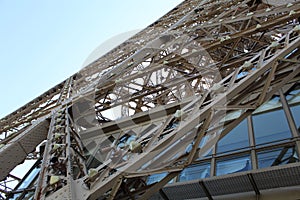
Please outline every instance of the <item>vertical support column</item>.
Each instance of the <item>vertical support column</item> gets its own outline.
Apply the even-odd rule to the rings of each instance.
[[[68,106],[66,100],[70,97],[72,81],[71,77],[65,84],[65,85],[61,92],[59,102],[63,106],[53,112],[47,140],[48,140],[43,157],[43,163],[39,177],[39,180],[34,199],[57,199],[58,195],[62,199],[76,199],[76,192],[73,188],[74,180],[74,161],[78,160],[82,161],[84,159],[75,159],[77,156],[77,152],[74,152],[74,149],[80,153],[82,149],[81,147],[77,147],[78,140],[72,131],[72,124],[68,110]],[[84,172],[79,175],[84,176],[86,173],[86,169],[77,163],[76,167],[78,166]],[[81,161],[80,164],[85,165]]]
[[[215,159],[216,154],[217,144],[213,147],[212,152],[212,157],[211,162],[210,175],[211,177],[216,175],[216,157]]]
[[[249,140],[251,149],[251,158],[252,168],[254,169],[258,169],[258,164],[256,152],[255,147],[256,149],[256,144],[254,135],[253,124],[252,117],[251,115],[247,117],[248,133]]]
[[[67,139],[66,128],[66,117],[65,108],[62,108],[61,110],[53,112],[47,140],[48,140],[43,157],[43,164],[40,171],[39,180],[35,195],[35,199],[46,199],[50,195],[62,187],[66,185],[68,181],[68,177],[66,165],[68,160],[66,152],[66,147],[68,143]]]
[[[69,116],[67,112],[68,110],[67,108],[66,111],[66,125],[65,129],[66,135],[66,150],[65,148],[66,153],[66,157],[67,163],[66,162],[67,172],[67,181],[68,193],[69,198],[74,199],[76,198],[75,192],[73,191],[72,190],[73,172],[73,153],[71,145],[72,141],[71,137],[70,128]]]
[[[295,138],[299,137],[298,131],[293,117],[291,113],[291,111],[284,94],[283,93],[282,89],[279,90],[280,98],[282,103],[283,109],[285,113],[288,123],[290,129],[292,134],[293,138]],[[296,144],[295,148],[298,155],[299,157],[300,153],[300,141],[298,140],[296,140]]]

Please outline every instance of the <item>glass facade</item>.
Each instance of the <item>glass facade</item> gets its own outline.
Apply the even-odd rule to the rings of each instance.
[[[147,181],[147,183],[148,185],[154,183],[161,181],[167,174],[166,172],[162,173],[156,174],[150,176]]]
[[[290,107],[291,109],[292,114],[295,122],[295,124],[298,130],[298,134],[300,131],[300,105],[298,105]]]
[[[225,136],[219,140],[214,150],[210,150],[210,152],[202,157],[197,159],[195,163],[183,170],[179,176],[173,180],[181,182],[200,179],[251,170],[299,162],[299,154],[296,142],[298,138],[300,129],[300,83],[297,83],[282,95],[279,92],[268,101],[255,110],[252,115],[243,120]],[[152,183],[161,180],[167,173],[151,175],[147,181]],[[227,114],[223,121],[231,120],[240,116],[241,111],[236,111]],[[205,143],[205,138],[203,138],[200,147]],[[292,132],[292,125],[297,132]],[[291,115],[292,120],[286,116]]]
[[[217,161],[216,168],[216,173],[217,177],[219,175],[230,174],[238,172],[250,170],[251,168],[251,159],[249,155],[244,155],[246,156],[231,158],[233,159],[220,159]]]
[[[253,123],[255,139],[256,145],[264,144],[289,138],[291,138],[291,133],[283,110],[275,110],[275,111],[258,114],[253,116]]]
[[[217,151],[217,153],[221,153],[228,152],[237,151],[243,148],[245,148],[249,146],[249,139],[247,131],[247,120],[243,120],[241,123],[230,132],[218,142]]]
[[[290,107],[291,112],[299,135],[300,127],[300,103],[299,105],[300,99],[300,84],[299,84],[295,86],[291,89],[291,90],[287,92],[286,97],[287,100]]]
[[[186,181],[193,180],[197,179],[206,178],[210,176],[210,165],[209,163],[205,163],[205,164],[194,165],[190,166],[182,171],[178,178],[178,181]]]
[[[280,147],[282,148],[268,150],[266,151],[260,152],[257,154],[258,164],[259,168],[271,167],[272,166],[281,165],[296,162],[298,161],[298,157],[295,151],[295,148],[293,147]]]

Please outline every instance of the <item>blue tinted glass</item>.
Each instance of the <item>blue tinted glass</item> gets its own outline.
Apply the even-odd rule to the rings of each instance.
[[[25,179],[23,182],[18,188],[19,189],[27,188],[37,175],[39,173],[40,169],[41,168],[34,168],[31,172]]]
[[[288,92],[290,93],[286,94],[286,98],[290,107],[295,123],[298,130],[298,133],[300,133],[300,104],[299,106],[300,98],[300,86],[298,82],[298,85],[295,86],[293,90],[292,90]]]
[[[251,170],[251,163],[250,156],[243,156],[245,157],[233,158],[235,159],[221,160],[217,161],[216,170],[216,174],[217,176],[227,174],[235,173],[243,171]]]
[[[20,197],[22,193],[17,193],[19,194],[14,194],[12,199],[15,200],[16,200]]]
[[[290,105],[297,104],[300,102],[300,93],[299,84],[295,89],[289,92],[286,96],[286,98],[288,102]]]
[[[289,138],[292,136],[291,135],[285,115],[283,110],[277,110],[275,111],[269,112],[253,116],[253,121],[254,131],[256,143],[257,145],[283,139]]]
[[[34,194],[34,192],[31,192],[27,193],[24,197],[24,199],[28,200],[26,199],[30,200],[33,200]]]
[[[218,142],[217,151],[217,153],[225,152],[227,151],[231,151],[249,146],[249,141],[247,127],[247,122],[245,118],[237,127],[236,127]]]
[[[274,166],[291,163],[296,162],[298,161],[298,157],[295,152],[293,148],[281,148],[279,149],[271,150],[258,153],[257,156],[258,162],[258,166],[259,168],[263,168],[267,167]]]
[[[146,182],[148,185],[154,183],[161,181],[162,179],[166,177],[168,173],[166,172],[162,172],[164,173],[154,174],[148,177],[147,181]],[[168,182],[169,184],[174,182],[174,179],[172,179]]]
[[[266,112],[277,109],[282,109],[282,104],[280,98],[277,96],[274,97],[268,101],[264,103],[253,112],[253,116],[254,115],[261,113]]]
[[[211,156],[212,155],[212,151],[213,147],[209,148],[208,147],[207,151],[200,155],[201,156],[196,159],[199,160],[200,160],[204,158],[204,157],[206,158]],[[208,141],[209,141],[210,137],[209,135],[205,135],[201,140],[200,145],[199,143],[199,148],[203,148]]]
[[[187,168],[183,170],[179,176],[179,181],[183,181],[194,180],[204,178],[206,178],[210,176],[210,165],[208,164],[204,164],[206,165],[194,165]]]
[[[167,172],[163,172],[165,173],[155,174],[154,174],[148,177],[147,182],[147,184],[150,184],[161,181],[167,174]]]
[[[295,106],[291,107],[291,110],[295,123],[298,130],[298,134],[300,130],[300,105]]]

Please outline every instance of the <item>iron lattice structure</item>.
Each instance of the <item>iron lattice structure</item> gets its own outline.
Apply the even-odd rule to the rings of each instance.
[[[288,91],[299,79],[300,27],[299,23],[300,11],[300,3],[250,0],[244,1],[186,0],[157,21],[72,76],[14,112],[0,120],[1,145],[0,154],[0,162],[1,196],[9,198],[11,194],[18,193],[22,199],[27,193],[36,199],[148,199],[154,194],[158,192],[184,169],[203,157],[222,138],[258,107],[280,91]],[[20,179],[10,174],[13,168],[28,158],[38,158],[39,174],[28,188],[19,192],[7,187],[7,182]],[[146,184],[147,176],[163,172],[168,173],[163,179],[151,184]],[[238,111],[238,117],[225,117]],[[297,152],[300,146],[297,141]],[[40,150],[36,152],[38,145]]]

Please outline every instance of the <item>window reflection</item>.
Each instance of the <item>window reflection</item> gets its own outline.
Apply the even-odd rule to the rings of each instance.
[[[276,147],[267,151],[266,150],[258,152],[261,144],[268,144],[263,147],[267,147],[271,148],[275,141],[277,145],[281,140],[285,142],[292,137],[285,113],[279,96],[274,96],[271,100],[265,103],[257,109],[255,111],[252,116],[253,126],[256,148],[258,167],[262,168],[286,164],[300,161],[294,147],[289,146],[280,148]],[[239,151],[242,154],[248,154],[244,156],[225,158],[218,158],[216,164],[216,176],[251,170],[252,166],[250,155],[246,151],[242,152],[245,148],[249,147],[248,124],[246,119],[245,119],[217,143],[217,155]],[[210,176],[211,167],[210,164],[211,160],[209,159],[206,163],[191,166],[183,170],[179,175],[177,180],[181,182],[206,178]],[[296,125],[300,131],[300,84],[296,88],[292,89],[286,96],[288,102],[295,121]],[[164,178],[168,173],[162,173],[149,176],[147,183],[149,184],[157,182]],[[230,113],[224,117],[223,122],[235,119],[241,114],[241,111],[236,111]],[[203,148],[210,139],[211,135],[207,135],[202,138],[198,148]],[[212,149],[211,148],[200,158],[196,158],[201,161],[204,157],[208,159],[212,154]],[[193,144],[189,144],[186,149],[186,152],[190,152]]]
[[[247,147],[249,146],[248,132],[247,129],[247,120],[245,119],[236,127],[218,142],[217,151],[217,153],[231,151]]]
[[[26,178],[18,188],[19,189],[24,189],[28,187],[36,177],[40,170],[40,168],[34,168],[32,171]]]
[[[199,148],[203,148],[204,146],[212,137],[211,135],[205,135],[200,142],[199,147]],[[204,158],[204,157],[206,158],[211,156],[212,155],[212,151],[213,147],[212,147],[208,149],[207,150],[207,151],[202,154],[201,157],[197,158],[197,160],[200,160]]]
[[[293,116],[295,123],[296,126],[298,130],[298,134],[300,134],[300,105],[295,106],[291,107],[291,112]]]
[[[160,181],[167,176],[168,173],[166,172],[162,172],[164,173],[154,174],[148,177],[147,182],[146,180],[147,185],[149,185]],[[173,183],[174,181],[174,179],[173,179],[168,182],[169,183]]]
[[[274,141],[281,140],[288,138],[291,138],[291,135],[289,127],[283,110],[277,110],[275,111],[269,112],[253,116],[253,122],[256,145],[257,145]]]
[[[163,172],[165,173],[154,174],[148,177],[147,181],[147,185],[161,181],[167,174],[167,172]]]
[[[235,111],[231,111],[233,112],[226,113],[226,115],[221,121],[222,123],[232,120],[236,119],[241,116],[243,112],[241,111],[243,110],[237,110]]]
[[[300,100],[300,85],[299,83],[295,86],[287,93],[286,98],[289,104],[290,105],[299,104]]]
[[[208,164],[205,164],[201,165],[194,165],[187,168],[183,170],[181,174],[179,176],[179,181],[186,181],[199,179],[204,178],[206,178],[210,176],[210,165]]]
[[[243,171],[246,171],[251,169],[251,160],[249,155],[245,156],[237,158],[224,160],[219,160],[217,161],[216,170],[216,174],[217,176],[227,174],[235,173]]]
[[[256,115],[262,113],[272,111],[270,110],[282,109],[282,104],[280,100],[280,97],[278,96],[274,96],[273,98],[266,102],[256,109],[253,113],[253,115]]]
[[[257,157],[258,159],[258,167],[261,168],[269,167],[274,166],[280,165],[297,162],[299,161],[298,155],[296,154],[295,149],[294,147],[284,147],[282,148],[274,149],[258,153]]]
[[[286,97],[288,103],[290,107],[290,109],[294,119],[294,121],[298,130],[298,133],[300,133],[300,85],[298,82],[298,84],[294,86],[291,90],[287,92]]]
[[[34,196],[34,192],[30,192],[26,194],[24,198],[26,200],[28,199],[29,200],[29,199],[32,200]]]
[[[17,200],[21,195],[21,193],[17,193],[19,194],[14,194],[12,198],[13,200]]]

